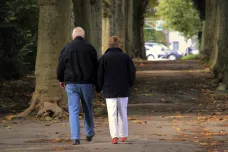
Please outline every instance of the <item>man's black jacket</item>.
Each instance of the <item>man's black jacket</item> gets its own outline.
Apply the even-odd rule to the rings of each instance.
[[[60,56],[59,57],[59,62],[57,70],[57,79],[61,82],[63,82],[67,84],[69,83],[82,84],[96,84],[96,78],[98,62],[97,57],[97,53],[93,46],[86,41],[81,37],[76,37],[73,41],[65,46],[61,52]]]
[[[99,60],[98,72],[97,77],[97,91],[100,92],[102,91],[103,97],[107,98],[128,97],[130,93],[129,92],[129,88],[132,86],[135,79],[135,75],[136,71],[135,67],[130,57],[126,54],[119,48],[111,48],[106,51],[106,52]]]

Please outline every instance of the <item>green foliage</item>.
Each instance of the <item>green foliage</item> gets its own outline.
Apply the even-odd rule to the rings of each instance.
[[[151,41],[161,43],[165,45],[167,45],[166,38],[162,31],[157,31],[153,29],[148,29],[150,30],[144,29],[144,37],[145,41]]]
[[[199,55],[189,54],[191,55],[189,55],[182,57],[182,60],[195,60],[199,59]]]
[[[151,16],[155,16],[155,12],[156,12],[155,8],[158,4],[158,0],[148,0],[148,4],[146,10],[145,16],[147,17]]]
[[[160,2],[158,6],[156,7],[157,11],[157,15],[161,17],[165,22],[165,27],[176,31],[182,32],[185,37],[191,37],[195,35],[200,31],[201,27],[201,23],[198,11],[196,9],[193,4],[192,0],[160,0]]]
[[[152,29],[153,30],[150,30],[144,29],[144,40],[147,41],[155,41],[156,39],[156,31]]]
[[[38,11],[37,4],[36,0],[5,0],[0,2],[0,14],[1,12],[0,21],[0,72],[0,79],[11,79],[18,78],[22,76],[27,72],[34,69],[36,52],[37,33],[38,25]]]

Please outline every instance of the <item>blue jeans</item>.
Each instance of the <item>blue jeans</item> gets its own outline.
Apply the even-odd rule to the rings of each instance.
[[[66,86],[66,90],[68,98],[69,118],[71,133],[71,139],[80,139],[80,123],[79,119],[80,105],[80,100],[81,98],[82,109],[83,107],[84,123],[84,127],[86,135],[87,136],[93,136],[94,134],[94,125],[93,118],[92,103],[94,95],[94,89],[92,84],[67,84]]]

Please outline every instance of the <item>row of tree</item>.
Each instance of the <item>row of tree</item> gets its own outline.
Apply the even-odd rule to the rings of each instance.
[[[193,0],[193,1],[197,7],[200,13],[201,18],[203,22],[202,39],[201,52],[202,50],[202,58],[205,62],[209,64],[219,85],[218,89],[223,90],[223,91],[227,89],[228,81],[228,36],[226,32],[228,31],[228,10],[227,12],[228,5],[228,1],[226,0],[200,0],[202,1]]]
[[[86,37],[96,48],[100,55],[105,51],[108,38],[112,35],[119,35],[123,42],[122,48],[130,55],[133,57],[145,58],[144,41],[143,31],[144,17],[145,12],[150,13],[155,11],[153,10],[147,9],[147,6],[156,4],[156,0],[103,0],[74,0],[70,1],[62,0],[38,0],[39,11],[38,46],[35,71],[36,79],[36,88],[31,101],[31,106],[18,116],[25,116],[33,110],[38,111],[38,115],[47,115],[51,113],[54,116],[62,116],[66,114],[60,107],[66,106],[66,101],[63,90],[59,89],[55,72],[58,60],[58,56],[62,47],[68,42],[70,41],[71,32],[74,26],[82,26],[85,30],[87,34]],[[227,57],[226,45],[227,37],[225,33],[228,29],[226,22],[228,18],[228,15],[225,9],[228,4],[225,0],[213,0],[209,0],[205,2],[206,17],[204,22],[203,41],[204,54],[208,53],[207,57],[215,59],[215,57],[212,57],[214,51],[216,54],[216,68],[217,77],[221,77],[220,81],[226,82],[228,73],[226,55]],[[188,8],[193,3],[187,3],[182,4],[181,1],[177,0],[180,7],[180,4],[187,6],[180,9]],[[212,25],[216,30],[214,36],[209,37],[207,34],[211,33]],[[214,25],[214,14],[215,12],[218,25]],[[176,23],[180,23],[178,16],[174,16],[177,20],[170,23]],[[184,15],[178,11],[176,15]],[[208,43],[213,44],[212,47],[208,47]],[[185,35],[191,35],[192,31],[187,34]],[[195,22],[195,18],[194,20],[189,23]],[[200,0],[200,6],[202,5]],[[194,14],[196,12],[190,12]],[[186,22],[181,22],[183,24]]]
[[[95,46],[100,56],[107,48],[108,38],[112,35],[119,35],[123,43],[122,47],[132,58],[145,58],[145,51],[143,45],[141,45],[144,41],[143,31],[144,17],[144,13],[149,2],[148,0],[144,0],[140,1],[136,0],[69,0],[70,6],[66,9],[65,14],[68,14],[67,19],[67,25],[58,29],[56,26],[56,31],[61,31],[68,30],[65,34],[68,34],[67,41],[61,41],[65,43],[70,41],[71,30],[76,26],[80,26],[84,28],[86,32],[86,38]],[[29,72],[34,70],[35,64],[35,59],[37,51],[37,47],[38,15],[42,22],[50,22],[41,17],[45,15],[48,16],[53,12],[58,10],[48,10],[39,13],[39,7],[41,11],[43,11],[47,6],[48,8],[58,3],[54,0],[49,1],[41,0],[6,0],[0,2],[0,13],[2,14],[0,17],[1,22],[0,29],[0,71],[5,71],[0,73],[0,79],[6,79],[19,78]],[[65,18],[60,16],[56,19],[60,22],[65,24]],[[61,42],[61,47],[59,49],[64,46]],[[61,4],[61,1],[57,2]],[[44,14],[48,12],[50,14]]]
[[[189,37],[198,34],[199,37],[201,57],[204,62],[207,63],[212,70],[215,78],[216,78],[219,90],[227,90],[228,84],[228,42],[228,37],[226,33],[228,29],[228,12],[225,10],[228,6],[228,1],[226,0],[179,0],[160,0],[159,4],[156,8],[158,17],[159,16],[166,21],[166,27],[178,31],[182,32],[184,36]]]
[[[74,0],[70,1],[62,0],[38,0],[39,10],[38,44],[35,72],[36,78],[36,85],[31,102],[31,106],[18,116],[25,116],[35,109],[38,113],[38,115],[49,115],[61,117],[66,114],[60,107],[66,106],[66,100],[64,91],[58,85],[55,72],[60,51],[65,44],[70,41],[70,38],[73,27],[80,26],[86,30],[86,39],[94,45],[100,55],[106,50],[109,37],[113,35],[118,35],[122,41],[122,47],[132,58],[145,58],[145,52],[143,44],[144,40],[143,32],[144,14],[148,1],[146,0],[141,1],[135,0]]]

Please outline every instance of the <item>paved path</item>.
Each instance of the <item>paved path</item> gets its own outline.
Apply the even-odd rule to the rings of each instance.
[[[107,117],[95,119],[96,125],[96,135],[91,143],[86,143],[83,131],[83,121],[81,124],[82,141],[80,146],[72,146],[69,137],[69,127],[67,121],[61,122],[44,122],[26,119],[10,121],[1,121],[0,128],[0,152],[45,152],[54,151],[81,152],[162,152],[228,152],[228,123],[227,108],[222,103],[213,105],[206,106],[203,102],[207,99],[207,95],[205,96],[205,91],[211,89],[211,80],[209,74],[198,67],[197,63],[193,62],[191,63],[176,63],[173,68],[168,64],[163,64],[163,70],[157,70],[156,66],[147,64],[145,69],[144,65],[139,65],[137,75],[136,85],[132,90],[132,96],[129,102],[129,142],[122,144],[112,145],[107,124]],[[192,67],[189,72],[189,68],[183,68],[178,71],[178,67],[187,67]],[[221,101],[218,98],[215,103]]]

